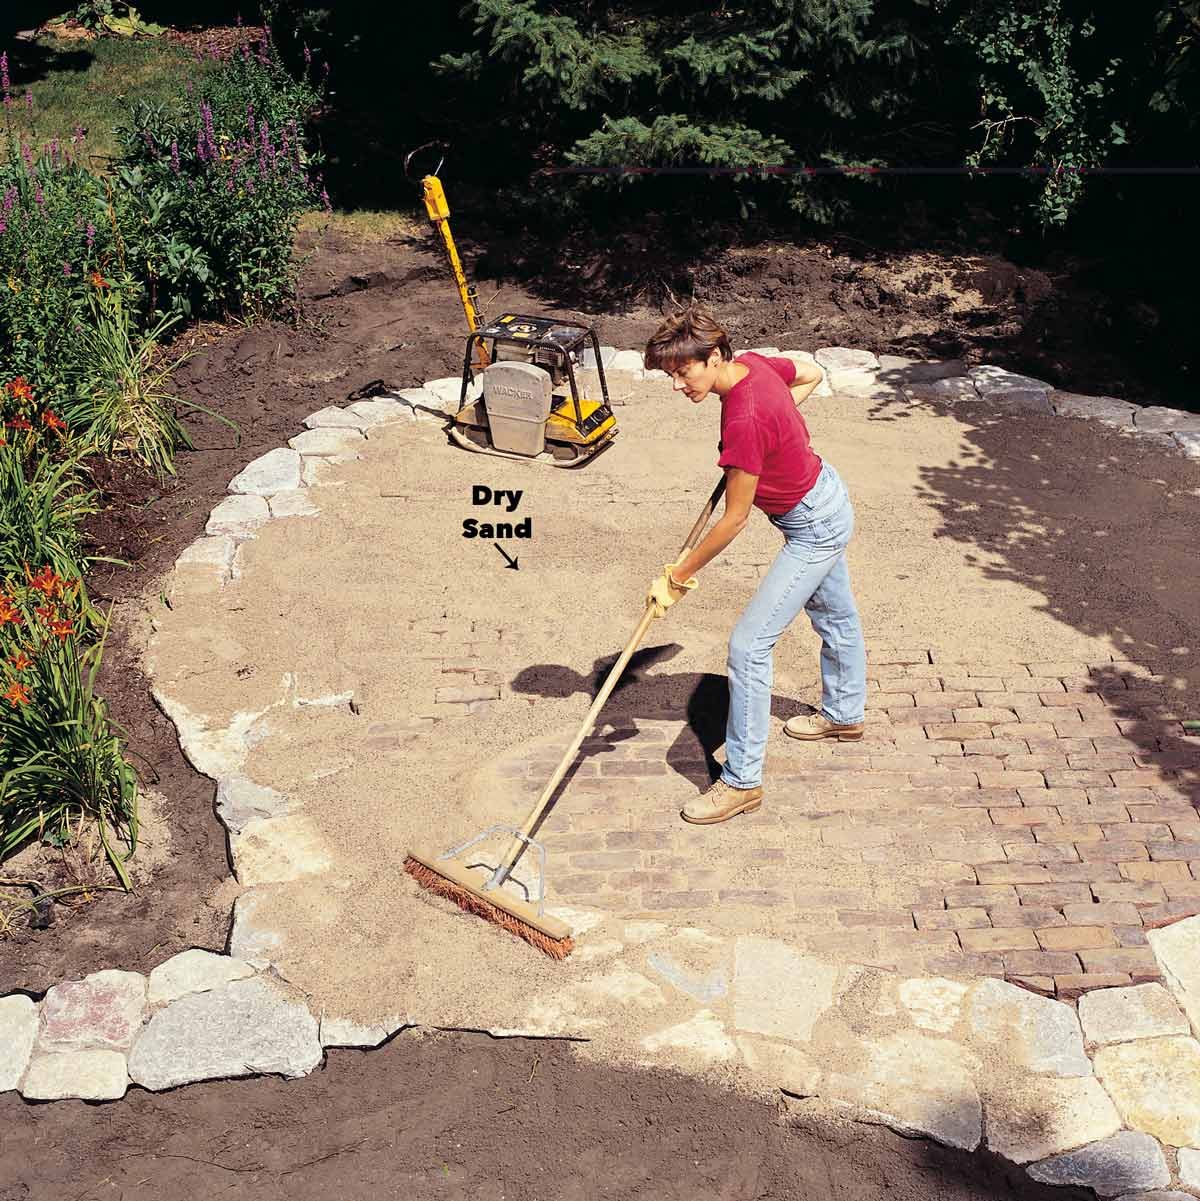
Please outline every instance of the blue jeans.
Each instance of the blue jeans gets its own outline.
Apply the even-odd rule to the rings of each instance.
[[[726,735],[726,761],[720,777],[733,787],[748,788],[760,785],[770,726],[774,645],[802,609],[806,610],[814,629],[821,636],[822,712],[832,722],[847,724],[863,721],[866,689],[866,653],[862,630],[851,587],[845,552],[855,520],[846,488],[836,470],[826,462],[812,488],[794,508],[784,515],[769,515],[769,520],[784,534],[784,544],[738,622],[730,638],[728,660],[729,710]]]

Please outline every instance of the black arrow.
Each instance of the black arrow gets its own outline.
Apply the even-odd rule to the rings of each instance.
[[[494,542],[493,544],[506,560],[506,569],[519,570],[518,563],[519,556],[510,558],[500,545]]]

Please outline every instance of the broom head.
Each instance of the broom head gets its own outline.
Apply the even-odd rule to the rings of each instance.
[[[556,960],[564,959],[575,948],[570,926],[558,919],[538,911],[537,907],[521,900],[501,887],[484,891],[482,878],[459,862],[441,858],[422,849],[409,850],[404,866],[406,871],[423,887],[454,902],[465,911],[476,915],[510,932]]]

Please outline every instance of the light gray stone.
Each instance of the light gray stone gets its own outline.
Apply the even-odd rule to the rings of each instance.
[[[1173,432],[1173,437],[1177,445],[1189,459],[1200,460],[1200,433],[1180,430]]]
[[[706,1009],[699,1011],[685,1021],[647,1036],[642,1041],[642,1047],[647,1051],[653,1053],[680,1051],[686,1052],[687,1058],[699,1057],[711,1062],[724,1062],[737,1056],[737,1048],[726,1032],[723,1023],[712,1011]]]
[[[1194,1148],[1181,1148],[1178,1152],[1179,1175],[1181,1181],[1187,1188],[1200,1192],[1200,1149]]]
[[[988,1147],[1015,1163],[1023,1164],[1106,1138],[1118,1132],[1123,1124],[1116,1108],[1096,1077],[1063,1078],[1038,1076],[1012,1077],[1003,1075],[995,1079],[985,1079],[981,1084],[985,1108]]]
[[[270,451],[249,463],[229,484],[229,492],[267,496],[299,487],[302,466],[300,454],[283,446]]]
[[[862,1109],[902,1133],[925,1135],[950,1146],[973,1151],[979,1144],[982,1131],[982,1105],[973,1080],[978,1061],[955,1042],[905,1030],[856,1049],[842,1062],[832,1064],[822,1080],[821,1097]]]
[[[232,956],[242,960],[262,971],[272,965],[272,955],[278,952],[281,942],[278,931],[267,925],[261,916],[261,907],[266,895],[262,890],[248,889],[237,897],[234,903],[233,919],[229,939],[229,951]]]
[[[63,1052],[99,1048],[125,1052],[130,1047],[145,1018],[147,998],[147,979],[138,973],[113,970],[103,970],[76,981],[71,981],[51,987],[42,1001],[38,1052]]]
[[[458,409],[462,391],[462,376],[455,376],[429,381],[424,384],[422,390],[436,398],[432,406],[444,412],[452,412]],[[482,395],[482,378],[474,378],[468,385],[466,400],[471,401]],[[403,392],[396,394],[403,396]]]
[[[290,439],[288,445],[306,458],[353,457],[365,447],[365,437],[358,429],[331,429],[323,428],[308,430]]]
[[[984,399],[993,405],[1006,409],[1037,412],[1052,414],[1054,411],[1050,401],[1048,392],[1040,389],[1022,389],[1012,388],[989,392]]]
[[[226,535],[202,537],[189,544],[176,560],[177,566],[185,569],[195,567],[211,570],[221,582],[229,578],[237,544],[234,539]]]
[[[0,998],[0,1092],[16,1088],[29,1062],[38,1028],[38,1017],[37,1008],[31,998],[18,994]]]
[[[999,392],[1018,391],[1039,391],[1047,393],[1053,390],[1051,384],[1035,378],[1016,373],[995,365],[981,365],[969,369],[967,373],[981,396],[990,397]]]
[[[1180,431],[1200,433],[1200,414],[1159,406],[1148,406],[1137,411],[1134,418],[1135,429],[1153,433],[1172,433]]]
[[[968,991],[968,986],[961,982],[938,977],[921,977],[904,980],[898,987],[898,997],[902,1005],[907,1009],[916,1025],[938,1033],[950,1033],[959,1019],[964,999]]]
[[[1074,1010],[1064,1003],[1042,997],[1002,980],[986,979],[976,984],[966,1002],[967,1028],[976,1043],[1018,1068],[1064,1076],[1085,1076],[1092,1074],[1092,1065],[1084,1051],[1082,1033]]]
[[[748,1067],[788,1094],[797,1097],[818,1096],[823,1069],[816,1057],[809,1051],[783,1043],[738,1035],[736,1042]]]
[[[30,1064],[20,1091],[25,1099],[46,1101],[73,1098],[94,1101],[116,1100],[123,1097],[128,1087],[127,1057],[117,1051],[102,1049],[76,1051],[35,1055]]]
[[[433,416],[439,419],[443,417],[446,404],[439,395],[425,387],[395,390],[388,393],[389,397],[399,399],[408,405],[410,410],[435,410]],[[481,384],[475,380],[468,390],[468,400],[481,394]],[[451,396],[450,407],[456,408],[460,391],[455,390]],[[417,418],[429,415],[422,412],[414,412],[413,417]],[[460,389],[462,381],[457,381]]]
[[[1117,1201],[1195,1201],[1194,1194],[1176,1190],[1168,1189],[1166,1190],[1154,1190],[1147,1192],[1128,1193],[1117,1199]]]
[[[758,354],[767,357],[778,357],[781,353],[778,347],[767,346],[749,348],[748,352]],[[739,351],[734,353],[745,353],[748,351]]]
[[[702,1004],[709,1004],[724,997],[729,989],[725,973],[719,968],[704,975],[687,970],[680,965],[665,951],[655,951],[647,955],[647,964],[682,992]]]
[[[155,1092],[193,1081],[271,1073],[293,1078],[305,1075],[320,1063],[322,1054],[317,1021],[305,1007],[260,978],[235,981],[207,992],[187,995],[155,1014],[138,1039],[129,1060],[129,1073],[134,1082]]]
[[[960,376],[924,381],[918,381],[904,386],[904,393],[910,400],[935,402],[950,404],[979,402],[982,398],[969,377]]]
[[[227,497],[212,510],[205,527],[207,533],[211,535],[228,535],[235,540],[254,537],[257,530],[271,518],[267,500],[262,496],[250,494],[235,494]]]
[[[300,517],[317,516],[321,511],[320,506],[315,502],[312,490],[306,487],[299,488],[278,493],[270,497],[269,504],[272,518]]]
[[[878,356],[879,368],[879,382],[896,386],[903,386],[914,383],[964,376],[967,368],[963,360],[922,360],[901,356],[882,354]]]
[[[257,819],[282,816],[291,810],[289,798],[271,788],[258,784],[244,776],[235,775],[221,778],[217,781],[216,804],[218,815],[229,830],[238,834],[248,822]]]
[[[644,368],[644,362],[642,353],[635,350],[620,350],[612,358],[612,370],[627,372],[635,376],[640,376]]]
[[[352,429],[362,432],[365,427],[364,423],[358,414],[348,409],[344,409],[336,406],[328,406],[304,418],[302,423],[307,429],[330,428],[345,428]]]
[[[864,350],[839,347],[821,347],[815,353],[815,361],[831,374],[843,372],[877,372],[880,365],[875,355]]]
[[[1118,428],[1133,429],[1133,417],[1140,406],[1120,399],[1106,396],[1095,397],[1058,390],[1053,390],[1048,394],[1051,405],[1056,414],[1090,419]]]
[[[1164,987],[1156,983],[1146,983],[1135,986],[1094,990],[1081,996],[1078,1003],[1079,1018],[1087,1040],[1095,1045],[1177,1034],[1189,1034],[1187,1019]]]
[[[200,949],[190,949],[179,953],[163,962],[150,973],[148,981],[148,1000],[151,1005],[168,1004],[187,994],[208,991],[254,974],[254,968],[245,962],[232,957]]]
[[[1170,989],[1188,1017],[1194,1033],[1200,1036],[1200,916],[1194,916],[1165,927],[1147,932],[1147,938]]]
[[[834,393],[844,393],[852,395],[858,395],[869,394],[877,385],[877,377],[874,371],[845,371],[829,370],[826,377]]]
[[[303,814],[288,814],[284,816],[249,820],[238,833],[230,835],[230,847],[235,876],[240,883],[248,887],[261,884],[289,882],[307,876],[324,874],[332,864],[330,853],[314,822]]]
[[[323,1015],[320,1024],[320,1042],[323,1047],[353,1047],[372,1048],[378,1046],[404,1025],[403,1020],[397,1016],[389,1019],[386,1023],[364,1025],[345,1018],[333,1018]]]
[[[617,347],[600,344],[600,361],[606,370],[610,367],[614,358],[618,352]],[[582,363],[585,368],[594,368],[596,360],[595,353],[590,343],[583,348]]]
[[[798,953],[782,942],[751,936],[737,938],[735,946],[734,1019],[737,1030],[800,1042],[810,1039],[815,1021],[832,1005],[837,969],[824,961]]]
[[[349,411],[357,415],[362,423],[360,427],[366,429],[379,425],[397,422],[412,421],[412,406],[390,397],[382,396],[371,399],[356,401],[348,406]]]
[[[1189,1037],[1171,1036],[1106,1046],[1096,1051],[1094,1058],[1096,1073],[1115,1102],[1127,1126],[1147,1133],[1172,1146],[1200,1145],[1200,1043]]]
[[[821,372],[821,380],[811,394],[814,397],[827,397],[833,395],[833,390],[830,384],[828,373],[817,361],[813,353],[799,350],[780,351],[781,357],[789,358],[796,362],[804,362],[818,367]]]
[[[1170,1174],[1162,1151],[1157,1142],[1148,1135],[1132,1131],[1122,1131],[1112,1137],[1042,1161],[1029,1167],[1028,1174],[1039,1182],[1057,1185],[1073,1185],[1091,1188],[1102,1197],[1114,1197],[1129,1191],[1166,1187],[1170,1181]]]

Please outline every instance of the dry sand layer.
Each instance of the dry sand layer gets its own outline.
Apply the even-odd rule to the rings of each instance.
[[[588,708],[584,692],[536,698],[507,691],[492,712],[438,727],[393,756],[362,751],[366,727],[423,711],[454,644],[482,644],[503,683],[540,666],[590,679],[597,659],[620,650],[640,616],[647,583],[674,554],[716,479],[717,401],[695,407],[648,381],[618,413],[622,433],[611,450],[579,472],[471,455],[448,446],[437,425],[395,425],[373,431],[362,460],[335,466],[317,492],[322,516],[272,521],[242,551],[241,575],[218,593],[179,591],[151,641],[152,668],[169,693],[216,726],[284,700],[286,672],[303,698],[351,692],[357,709],[279,705],[245,766],[250,776],[287,794],[302,808],[330,859],[330,870],[314,879],[261,888],[255,921],[283,932],[279,970],[330,1012],[370,1021],[394,1014],[439,1025],[527,1027],[533,998],[587,978],[587,957],[555,965],[419,891],[401,869],[408,845],[449,846],[487,822],[516,816],[493,805],[494,760],[533,740],[571,732]],[[1197,685],[1190,638],[1200,614],[1193,549],[1200,505],[1196,466],[1083,422],[1025,416],[984,420],[839,395],[805,405],[816,447],[845,477],[858,515],[850,562],[869,645],[926,648],[978,663],[1079,660],[1156,654],[1170,661],[1181,689]],[[669,646],[663,676],[722,673],[728,633],[779,538],[762,516],[703,574],[698,591],[652,627],[646,646]],[[521,569],[509,571],[490,542],[462,538],[463,518],[485,516],[470,500],[474,484],[524,493],[513,518],[532,518],[532,539],[508,544]],[[817,639],[801,620],[776,649],[776,691],[814,698],[817,686]],[[451,627],[440,639],[409,627],[433,619]],[[663,688],[662,708],[682,712],[685,697]]]

